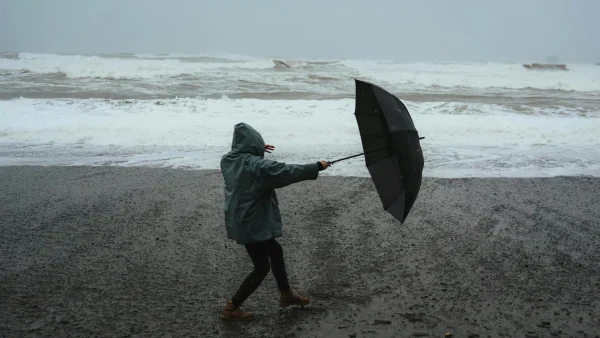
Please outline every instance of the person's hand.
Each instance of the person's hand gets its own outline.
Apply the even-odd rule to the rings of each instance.
[[[322,165],[323,169],[327,169],[329,166],[329,162],[325,161],[320,161],[321,165]]]
[[[267,153],[271,153],[271,150],[272,152],[275,148],[274,146],[267,144],[265,146],[265,150]]]

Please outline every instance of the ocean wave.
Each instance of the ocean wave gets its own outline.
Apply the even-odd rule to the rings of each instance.
[[[567,72],[530,72],[520,64],[498,63],[444,63],[434,62],[426,63],[422,62],[404,63],[376,61],[357,61],[347,60],[340,62],[348,67],[356,70],[364,77],[375,82],[400,90],[407,88],[419,89],[436,88],[446,88],[450,89],[465,88],[490,89],[508,89],[512,90],[531,89],[592,92],[600,91],[600,69],[591,65],[570,65],[571,71]]]
[[[10,59],[15,60],[19,58],[19,53],[9,52],[0,52],[0,59]]]
[[[274,138],[286,138],[288,134],[309,135],[309,138],[323,142],[333,133],[332,144],[355,142],[358,131],[354,117],[354,99],[328,100],[280,100],[230,99],[225,97],[221,99],[188,98],[157,100],[44,100],[18,99],[0,102],[0,116],[3,121],[0,132],[6,133],[0,142],[34,141],[39,142],[73,142],[78,139],[86,138],[99,144],[149,144],[192,145],[199,140],[207,144],[228,142],[232,125],[240,121],[248,121],[259,126]],[[558,107],[535,107],[446,102],[409,102],[405,102],[420,133],[429,135],[428,142],[439,144],[456,144],[502,146],[566,143],[574,146],[585,145],[600,145],[600,110]],[[280,130],[282,123],[294,127]]]
[[[13,71],[42,74],[55,74],[60,73],[64,74],[69,78],[95,78],[118,79],[147,79],[186,76],[201,76],[207,73],[216,71],[286,69],[312,68],[334,63],[294,61],[285,61],[274,59],[261,59],[244,61],[221,58],[200,56],[172,57],[163,57],[156,55],[151,58],[132,55],[118,55],[107,56],[98,55],[88,56],[20,53],[17,58],[6,58],[0,61],[0,71]]]
[[[87,78],[138,79],[145,79],[171,77],[186,75],[200,75],[207,71],[216,70],[239,69],[269,69],[274,68],[273,60],[261,60],[241,62],[183,62],[177,59],[162,59],[114,58],[105,58],[98,56],[64,55],[35,54],[21,53],[18,59],[0,59],[0,70],[24,70],[34,73],[50,74],[63,73],[70,78]]]
[[[268,78],[270,83],[294,86],[291,79],[301,79],[315,86],[320,79],[325,83],[337,80],[350,83],[354,77],[374,82],[392,91],[405,93],[487,90],[543,90],[567,92],[571,91],[592,93],[600,92],[600,67],[592,65],[570,65],[568,72],[532,72],[516,63],[460,63],[335,60],[298,60],[278,58],[251,58],[203,55],[149,55],[127,54],[93,55],[66,55],[19,53],[17,58],[12,53],[0,59],[0,72],[7,74],[29,73],[36,74],[65,74],[66,78],[78,79],[85,78],[146,80],[157,81],[195,77],[197,81],[230,81]],[[343,83],[335,86],[347,88]],[[323,88],[332,85],[328,83]]]

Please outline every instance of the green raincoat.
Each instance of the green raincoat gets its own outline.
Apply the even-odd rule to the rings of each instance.
[[[318,163],[299,165],[286,164],[264,159],[265,145],[263,138],[257,131],[247,124],[241,123],[235,125],[231,151],[222,157],[220,165],[225,184],[225,223],[228,237],[240,244],[247,244],[259,242],[282,236],[282,223],[275,189],[306,180],[314,180],[318,177],[319,169]]]

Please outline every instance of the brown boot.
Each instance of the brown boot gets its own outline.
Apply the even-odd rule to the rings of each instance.
[[[281,307],[298,306],[302,306],[302,307],[309,304],[310,303],[310,299],[305,297],[299,296],[294,294],[292,290],[291,289],[286,292],[282,292],[279,300],[279,304]]]
[[[231,320],[249,320],[253,318],[254,317],[252,313],[243,311],[237,307],[233,305],[232,301],[228,301],[226,306],[222,309],[221,313],[221,317],[222,319]]]

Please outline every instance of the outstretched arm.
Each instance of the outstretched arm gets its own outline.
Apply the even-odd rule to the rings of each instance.
[[[292,184],[307,180],[315,180],[318,176],[318,172],[326,168],[328,163],[323,161],[319,162],[306,164],[288,164],[256,157],[252,157],[250,161],[252,169],[263,185],[268,188],[273,189],[281,188]]]

